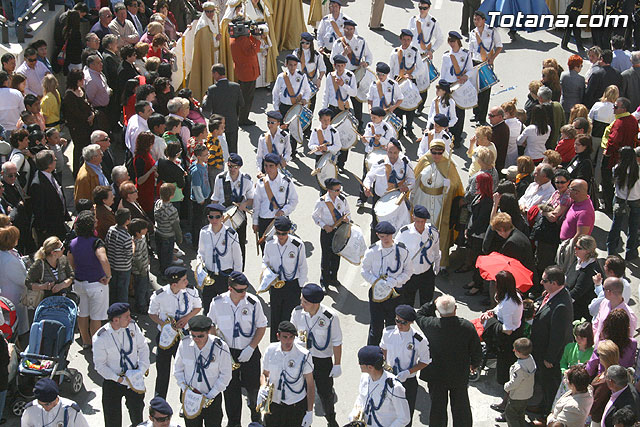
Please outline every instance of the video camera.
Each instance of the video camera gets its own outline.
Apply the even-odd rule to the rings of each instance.
[[[252,35],[255,36],[260,36],[264,33],[264,29],[260,27],[266,23],[248,20],[238,19],[232,21],[229,25],[229,32],[230,38],[235,38]]]

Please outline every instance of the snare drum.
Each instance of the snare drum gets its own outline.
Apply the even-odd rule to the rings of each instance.
[[[296,104],[289,109],[283,120],[284,124],[288,125],[290,134],[294,139],[300,143],[304,142],[303,132],[311,125],[313,114],[311,110],[301,104]]]
[[[335,163],[334,155],[331,153],[324,153],[320,158],[314,171],[317,180],[320,187],[324,190],[326,190],[324,183],[326,179],[331,178],[336,178],[338,175],[337,167]]]
[[[377,149],[367,154],[366,158],[365,159],[365,164],[368,172],[369,171],[381,160],[384,160],[387,154],[383,149]]]
[[[311,93],[310,98],[311,99],[315,96],[319,90],[318,86],[313,82],[311,78],[308,78],[308,82],[310,89]]]
[[[439,78],[440,74],[429,58],[425,55],[422,59],[426,69],[427,69],[427,73],[423,73],[421,76],[416,78],[416,84],[420,92],[423,93],[428,90],[430,84]]]
[[[385,121],[393,127],[396,133],[396,138],[398,134],[402,129],[403,125],[402,119],[397,116],[393,113],[388,113],[384,119]]]
[[[356,78],[357,84],[357,93],[355,97],[358,101],[363,102],[363,103],[368,101],[368,95],[371,84],[376,81],[376,74],[368,68],[359,67],[353,72]]]
[[[391,223],[395,228],[396,232],[403,226],[410,223],[411,221],[410,213],[404,198],[404,193],[398,190],[392,190],[383,195],[376,203],[374,207],[374,212],[378,221],[378,222],[387,221]]]
[[[482,92],[490,88],[494,85],[499,81],[496,75],[493,70],[493,68],[487,61],[475,67],[477,70],[477,84],[478,92]]]
[[[455,102],[457,107],[463,109],[470,109],[475,107],[478,103],[478,93],[476,88],[473,84],[471,79],[468,79],[465,83],[461,85],[457,83],[451,86],[451,95]]]
[[[399,85],[400,89],[402,92],[404,98],[402,102],[398,108],[405,111],[411,111],[416,109],[422,100],[420,94],[418,87],[412,81],[408,79],[404,79]]]
[[[233,204],[224,212],[223,219],[224,223],[228,226],[232,228],[237,231],[240,226],[247,220],[246,213]]]
[[[352,264],[359,265],[361,262],[367,247],[361,228],[355,224],[347,223],[342,223],[337,229],[332,240],[332,251],[337,255],[342,257]]]
[[[350,149],[357,143],[358,139],[357,128],[358,124],[357,120],[350,111],[345,110],[337,114],[332,120],[331,124],[338,132],[342,146],[341,150],[345,151]]]

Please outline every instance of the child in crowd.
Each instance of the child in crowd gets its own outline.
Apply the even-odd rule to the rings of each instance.
[[[561,135],[561,138],[557,145],[555,149],[561,155],[562,161],[562,165],[565,166],[572,160],[575,155],[575,149],[574,144],[577,133],[576,130],[572,124],[568,124],[561,127],[560,131]]]
[[[575,325],[573,331],[575,342],[568,343],[565,347],[560,363],[561,372],[563,373],[570,367],[577,364],[583,364],[590,360],[593,350],[594,339],[592,326],[590,322],[586,321]]]
[[[195,163],[197,160],[194,152],[195,148],[199,145],[205,146],[208,135],[207,128],[206,124],[196,123],[193,127],[191,132],[191,136],[188,142],[187,147],[187,153],[190,165]]]
[[[192,179],[191,186],[192,216],[192,241],[194,248],[198,249],[199,235],[200,230],[204,225],[204,208],[208,201],[211,194],[211,188],[208,177],[207,166],[207,161],[209,156],[209,152],[206,146],[202,145],[197,145],[193,150],[196,161],[190,166],[190,174]]]
[[[171,142],[181,142],[180,137],[179,139],[180,132],[182,128],[182,124],[181,120],[174,116],[170,116],[166,118],[165,133],[163,134],[163,138],[168,145]]]
[[[534,388],[534,374],[536,370],[536,364],[531,354],[533,346],[531,340],[523,337],[516,340],[513,345],[515,355],[518,359],[510,368],[510,378],[508,382],[504,384],[504,390],[510,395],[505,410],[505,417],[509,426],[516,426],[527,425],[525,421],[525,414],[528,400],[532,397]]]
[[[140,314],[147,314],[151,289],[149,285],[149,271],[150,267],[148,245],[147,247],[146,236],[149,226],[148,222],[140,218],[134,218],[129,226],[129,233],[133,236],[135,248],[132,261],[133,288],[135,295],[135,305],[136,311]]]
[[[129,209],[125,208],[121,208],[116,211],[115,215],[116,225],[111,226],[107,232],[105,241],[107,256],[111,269],[112,277],[109,285],[110,297],[110,305],[117,302],[128,303],[128,298],[129,284],[132,267],[132,261],[134,250],[133,238],[128,232],[127,228],[131,221],[131,213]]]
[[[209,156],[207,161],[208,167],[208,175],[210,188],[213,188],[216,176],[223,171],[225,158],[224,154],[226,146],[226,141],[224,133],[225,129],[225,121],[221,116],[213,114],[209,123],[209,134],[207,138],[206,145],[209,151]]]
[[[180,226],[180,218],[177,210],[170,201],[174,195],[176,190],[176,185],[172,183],[163,183],[160,188],[160,199],[156,201],[154,208],[156,248],[160,265],[160,271],[164,272],[173,263],[180,264],[184,261],[178,260],[174,260],[174,247],[175,243],[182,244],[182,232]]]
[[[450,134],[448,130],[449,122],[448,118],[443,114],[436,114],[432,121],[433,128],[425,131],[424,135],[420,141],[419,139],[420,144],[417,152],[418,158],[419,158],[426,154],[429,150],[431,142],[435,139],[440,139],[444,141],[445,145],[445,151],[447,154],[451,153],[452,136]]]
[[[491,142],[492,134],[492,130],[490,126],[480,126],[475,129],[475,134],[470,141],[470,146],[467,152],[467,155],[472,161],[469,171],[469,177],[471,177],[482,169],[479,163],[476,152],[479,147],[487,147],[493,154],[494,160],[497,156],[497,150],[493,142]]]

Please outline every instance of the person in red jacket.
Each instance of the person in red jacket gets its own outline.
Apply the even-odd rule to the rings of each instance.
[[[249,116],[255,91],[256,81],[260,74],[260,70],[257,56],[260,50],[260,41],[252,35],[244,35],[230,39],[230,47],[234,65],[235,74],[241,89],[244,100],[244,105],[241,109],[239,115],[239,126],[248,126],[255,125],[254,121],[249,120]]]

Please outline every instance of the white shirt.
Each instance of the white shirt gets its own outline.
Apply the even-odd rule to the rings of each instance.
[[[381,83],[381,87],[384,100],[384,104],[381,100],[377,85],[377,80],[371,83],[367,98],[373,107],[378,107],[387,108],[394,105],[397,101],[405,99],[400,86],[393,80],[388,77],[383,81]]]
[[[119,375],[123,372],[123,368],[120,364],[121,358],[121,352],[128,353],[127,357],[132,363],[125,362],[127,370],[132,369],[139,369],[142,373],[146,372],[150,365],[149,356],[149,349],[146,340],[137,324],[131,322],[127,328],[113,329],[110,323],[104,324],[92,338],[93,348],[93,360],[94,366],[98,374],[106,380],[118,381]]]
[[[285,177],[279,172],[274,180],[270,180],[267,176],[257,181],[255,189],[253,204],[253,224],[257,226],[259,217],[267,219],[274,218],[278,209],[283,211],[285,215],[289,216],[295,209],[298,203],[298,196],[295,187],[287,177]],[[268,198],[265,187],[265,179],[268,183],[278,206],[272,206],[275,204]]]
[[[439,113],[445,115],[449,121],[447,126],[450,130],[457,122],[458,118],[455,110],[456,104],[453,98],[449,98],[449,105],[445,105],[444,101],[436,97],[432,102],[430,107],[429,114],[429,118],[427,124],[427,129],[431,127],[434,123],[435,115]],[[436,110],[436,104],[437,100],[439,102],[438,109],[438,113]]]
[[[321,304],[316,314],[312,316],[301,307],[303,306],[297,306],[292,313],[291,317],[291,321],[296,327],[298,331],[307,331],[307,339],[306,344],[296,338],[297,344],[308,349],[313,357],[324,358],[329,358],[333,356],[333,348],[342,345],[342,333],[338,313],[331,309]]]
[[[290,351],[286,352],[282,350],[281,343],[275,342],[268,346],[263,359],[263,369],[269,373],[269,381],[274,384],[273,403],[292,405],[306,398],[306,389],[304,385],[305,381],[304,375],[312,373],[314,368],[313,361],[309,351],[303,348],[295,343]],[[303,390],[299,393],[295,393],[291,390]],[[284,399],[282,399],[282,394],[284,390]],[[286,382],[289,386],[284,386]]]
[[[390,326],[384,329],[380,345],[381,349],[386,350],[386,360],[396,373],[408,370],[419,363],[423,363],[430,364],[431,360],[428,340],[423,334],[412,327],[407,332],[400,332],[397,326]],[[409,374],[409,378],[415,377],[418,372]]]
[[[385,149],[391,138],[396,136],[394,128],[390,124],[383,120],[377,124],[370,122],[366,125],[364,134],[362,135],[369,141],[365,148],[365,153],[369,153],[376,149]],[[374,146],[374,135],[380,135],[378,145]]]
[[[386,193],[388,189],[388,183],[386,173],[386,165],[391,165],[390,177],[394,170],[396,172],[398,182],[404,179],[406,184],[411,191],[415,183],[415,175],[407,157],[402,154],[392,166],[387,156],[368,172],[363,182],[364,186],[372,189],[373,192],[380,197]]]
[[[159,136],[154,134],[154,143],[150,150],[150,154],[154,161],[156,162],[160,159],[166,158],[164,152],[167,146],[166,142],[163,138]]]
[[[364,256],[361,269],[361,275],[367,282],[373,284],[380,276],[387,274],[386,280],[391,286],[400,288],[408,281],[413,272],[408,250],[403,244],[394,244],[389,248],[383,248],[382,243],[378,241],[367,249]]]
[[[219,274],[227,270],[242,271],[242,255],[240,247],[238,233],[233,229],[223,224],[221,229],[217,233],[213,231],[211,224],[201,228],[199,236],[198,257],[204,264],[208,272]]]
[[[523,303],[519,304],[515,301],[507,296],[504,297],[492,311],[503,326],[504,330],[516,331],[520,327],[523,310]]]
[[[82,413],[77,403],[69,399],[58,397],[59,402],[48,411],[43,408],[36,399],[26,405],[24,412],[21,418],[21,427],[40,427],[47,426],[56,427],[59,425],[69,427],[89,427],[89,424]],[[67,422],[65,425],[65,412],[67,415]]]
[[[542,159],[544,156],[543,152],[547,150],[545,145],[551,131],[551,127],[547,125],[547,132],[538,136],[537,127],[532,124],[527,126],[517,139],[517,145],[522,145],[526,141],[527,144],[525,148],[524,155],[530,156],[533,160]]]
[[[218,202],[224,204],[226,207],[224,185],[227,181],[229,184],[230,190],[229,198],[231,198],[235,193],[238,197],[242,196],[242,200],[238,204],[253,198],[254,194],[254,189],[251,177],[247,174],[239,173],[235,181],[231,178],[229,171],[228,170],[225,174],[220,174],[216,177],[212,199],[212,203]]]
[[[312,62],[311,59],[311,49],[297,49],[295,53],[301,60],[304,55],[304,70],[302,65],[302,61],[298,63],[298,69],[307,75],[308,79],[312,80],[314,83],[319,77],[319,73],[326,73],[326,66],[324,62],[322,54],[317,51]]]
[[[366,373],[361,374],[358,395],[354,408],[348,417],[353,420],[359,410],[364,410],[365,421],[373,409],[371,403],[376,407],[381,406],[375,411],[375,415],[381,426],[389,427],[403,427],[411,421],[411,417],[408,403],[405,396],[405,390],[401,383],[396,380],[395,376],[383,370],[381,377],[376,382]],[[381,403],[382,395],[386,388],[384,399]]]
[[[404,244],[409,253],[412,266],[413,274],[421,274],[433,267],[434,274],[438,274],[440,267],[441,253],[439,245],[439,233],[436,227],[429,223],[426,223],[424,231],[420,233],[416,230],[414,222],[402,227],[394,239],[395,243],[400,243]]]
[[[330,124],[325,130],[320,127],[315,129],[311,132],[311,136],[308,145],[309,149],[317,147],[322,143],[327,143],[327,152],[331,153],[335,155],[341,150],[342,146],[340,139],[340,136],[336,129]],[[318,136],[318,130],[321,130],[323,135],[323,141],[319,141]],[[318,157],[326,153],[318,151],[314,154]]]
[[[230,298],[230,291],[227,291],[222,294],[215,297],[212,302],[208,315],[222,334],[224,340],[230,348],[242,350],[248,346],[254,338],[256,330],[267,326],[267,319],[263,311],[262,306],[256,297],[245,293],[244,297],[236,306]],[[233,334],[237,327],[238,334]]]
[[[324,88],[322,106],[322,108],[326,108],[330,106],[338,107],[338,102],[336,96],[336,90],[333,84],[333,78],[335,77],[337,85],[337,79],[342,79],[345,83],[341,86],[337,86],[340,97],[345,103],[349,101],[349,97],[354,97],[357,93],[357,82],[352,72],[345,70],[342,75],[337,75],[336,71],[331,72],[327,77]]]
[[[146,120],[141,117],[137,114],[135,114],[129,118],[126,129],[125,138],[125,144],[132,154],[135,153],[136,141],[139,134],[146,131],[149,131],[148,125]]]
[[[28,94],[33,94],[39,97],[43,97],[43,92],[42,81],[45,75],[50,73],[49,69],[40,61],[36,61],[34,68],[29,67],[26,59],[14,72],[22,74],[26,77],[26,83],[25,92]]]
[[[273,107],[278,110],[280,104],[292,105],[291,97],[296,97],[301,94],[304,101],[309,101],[311,93],[309,86],[307,77],[300,70],[296,71],[294,75],[290,75],[288,69],[278,75],[272,91]],[[294,92],[293,94],[288,93],[288,90],[285,81],[285,76],[288,76],[292,88]]]
[[[604,299],[604,291],[601,282],[600,285],[595,286],[595,292],[597,296],[593,299],[589,305],[589,312],[591,316],[595,318],[599,311],[600,305]],[[625,304],[628,304],[629,300],[631,296],[631,286],[629,282],[625,279],[621,278],[623,285],[623,297]]]
[[[408,29],[412,31],[413,35],[412,45],[416,47],[419,51],[422,54],[426,53],[428,49],[422,49],[420,41],[422,40],[426,46],[431,45],[430,49],[432,52],[437,50],[443,43],[445,39],[439,24],[436,19],[429,14],[428,13],[424,19],[419,16],[412,16],[409,22]],[[417,22],[420,22],[423,39],[420,38],[420,34],[417,29]]]
[[[312,216],[313,221],[321,228],[327,225],[334,225],[334,220],[332,215],[326,202],[330,201],[335,209],[340,213],[340,216],[336,215],[336,220],[345,215],[350,215],[350,209],[345,197],[340,195],[333,200],[330,198],[329,193],[327,193],[319,198],[315,205]]]
[[[627,184],[624,188],[621,188],[616,182],[615,187],[615,191],[616,197],[624,200],[625,199],[629,201],[635,201],[640,199],[640,179],[638,179],[630,189]],[[613,170],[615,170],[618,166],[616,165]],[[629,172],[627,172],[627,177],[629,176]]]
[[[290,281],[298,279],[298,283],[301,288],[306,284],[307,280],[308,268],[306,260],[306,255],[304,243],[298,238],[292,235],[289,235],[284,245],[280,245],[277,237],[273,237],[266,243],[262,260],[262,269],[267,268],[278,274],[281,280]]]
[[[191,337],[185,337],[179,344],[174,364],[174,375],[181,390],[185,391],[188,386],[196,389],[208,399],[212,399],[225,390],[232,378],[231,356],[227,344],[218,337],[209,335],[207,342],[200,350]],[[196,371],[196,364],[200,359],[204,368],[204,374],[201,378]],[[205,377],[209,384],[211,388],[208,387]]]
[[[331,51],[331,62],[334,63],[334,59],[336,55],[342,55],[346,57],[348,61],[346,65],[346,69],[352,71],[360,67],[362,62],[365,62],[371,64],[373,60],[373,56],[364,38],[355,34],[351,39],[343,38],[351,48],[352,52],[352,59],[349,58],[345,52],[345,46],[341,38],[334,41]]]
[[[21,112],[25,110],[23,94],[18,90],[6,87],[4,87],[0,89],[0,97],[2,101],[0,104],[0,125],[6,130],[12,131],[16,129],[16,125],[19,121]]]
[[[164,323],[170,315],[176,321],[192,312],[195,309],[202,308],[202,303],[197,291],[189,288],[179,290],[177,293],[172,292],[170,285],[165,285],[153,293],[150,300],[149,310],[149,314],[157,315]],[[156,326],[161,330],[160,324]],[[189,329],[187,324],[184,329]]]
[[[507,154],[505,162],[505,168],[508,168],[509,166],[516,165],[516,161],[518,156],[517,145],[517,141],[519,136],[524,129],[524,125],[517,118],[513,117],[504,120],[509,128],[509,142],[507,150]]]
[[[434,129],[427,131],[424,135],[419,145],[417,153],[418,159],[424,155],[429,151],[430,147],[429,136],[432,135],[431,141],[436,139],[440,139],[444,141],[445,145],[445,152],[451,153],[452,149],[452,137],[446,129],[436,133]]]
[[[496,29],[492,29],[485,25],[481,34],[476,27],[471,32],[469,36],[469,49],[472,54],[472,59],[475,61],[482,61],[482,56],[480,50],[480,46],[476,38],[476,34],[480,34],[480,40],[485,49],[487,56],[493,50],[503,47],[499,33]]]
[[[589,112],[588,116],[591,121],[596,121],[608,124],[612,123],[615,119],[614,107],[613,103],[607,101],[603,102],[599,101],[594,104]]]
[[[519,203],[520,207],[527,210],[533,206],[546,202],[551,196],[555,191],[551,181],[547,182],[547,183],[540,185],[534,182],[530,183],[525,192],[523,196],[520,198]]]
[[[334,41],[339,37],[334,31],[333,26],[331,22],[335,21],[341,34],[343,34],[344,24],[344,20],[352,20],[347,16],[341,13],[339,13],[338,18],[334,20],[332,13],[326,16],[320,21],[318,28],[317,35],[318,44],[320,48],[324,48],[329,51],[332,49]]]
[[[403,56],[403,65],[402,69],[407,71],[412,70],[411,74],[414,79],[427,72],[426,66],[422,60],[416,47],[410,45],[407,49],[403,49],[401,46],[394,49],[389,60],[390,71],[389,75],[395,79],[400,73],[400,65],[398,58],[398,52],[402,50]]]
[[[272,152],[280,155],[286,162],[290,162],[291,156],[290,134],[285,130],[277,129],[274,136],[268,129],[266,133],[261,134],[259,138],[257,150],[256,161],[257,169],[262,171],[262,165],[264,157],[269,153],[266,142],[266,137],[267,133],[270,134],[270,138],[272,146]]]
[[[449,50],[444,52],[442,60],[441,73],[441,79],[443,79],[450,83],[455,83],[458,77],[467,74],[472,68],[472,61],[470,52],[464,48],[460,48],[457,53]],[[456,76],[455,70],[451,58],[452,54],[456,58],[460,71],[460,75]]]

